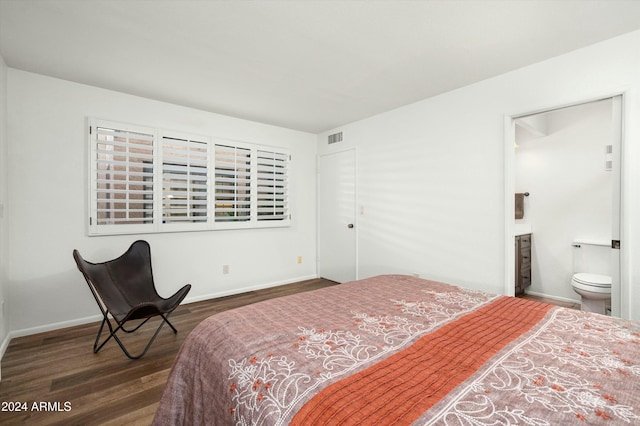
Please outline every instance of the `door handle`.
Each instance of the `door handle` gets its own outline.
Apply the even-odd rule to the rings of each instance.
[[[354,228],[354,224],[351,223],[346,226],[350,229]]]

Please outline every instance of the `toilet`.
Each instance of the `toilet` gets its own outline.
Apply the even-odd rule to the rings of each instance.
[[[581,296],[581,310],[590,312],[594,312],[602,314],[606,314],[606,302],[611,298],[611,277],[606,275],[587,273],[577,273],[572,276],[572,284],[574,291]]]
[[[581,310],[606,315],[607,311],[607,304],[610,300],[611,296],[611,286],[612,280],[609,271],[610,246],[606,243],[592,242],[587,242],[579,240],[573,242],[574,252],[573,261],[574,265],[571,284],[575,292],[581,296]]]

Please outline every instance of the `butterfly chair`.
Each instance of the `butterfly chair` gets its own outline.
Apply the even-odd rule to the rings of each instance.
[[[144,356],[160,331],[165,322],[177,333],[176,328],[169,322],[168,317],[182,301],[190,290],[191,285],[187,284],[169,298],[165,299],[158,295],[154,284],[152,271],[150,247],[146,241],[139,240],[134,242],[126,252],[116,259],[100,263],[92,263],[84,260],[77,250],[73,250],[73,256],[103,314],[103,319],[96,337],[93,350],[95,354],[113,337],[127,357],[131,359],[138,359]],[[159,315],[163,319],[142,353],[136,356],[132,356],[123,344],[117,334],[121,330],[127,333],[131,333],[137,330],[151,318]],[[105,325],[107,324],[110,334],[103,342],[98,344]],[[134,320],[144,320],[132,329],[125,329],[125,324]],[[115,320],[116,326],[112,325],[109,315]]]

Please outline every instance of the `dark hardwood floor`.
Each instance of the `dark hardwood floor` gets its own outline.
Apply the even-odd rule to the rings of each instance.
[[[151,423],[174,359],[184,339],[195,326],[209,316],[222,311],[272,298],[338,284],[321,278],[297,283],[179,306],[169,319],[178,330],[176,335],[165,325],[146,356],[139,360],[128,360],[113,339],[98,353],[93,355],[92,349],[99,322],[13,339],[2,360],[2,380],[0,384],[0,424],[33,424],[52,425],[110,424],[114,425],[133,424],[147,425]],[[159,323],[153,318],[155,326],[147,323],[139,332],[121,337],[127,347],[131,346],[132,353],[137,353],[151,336]]]

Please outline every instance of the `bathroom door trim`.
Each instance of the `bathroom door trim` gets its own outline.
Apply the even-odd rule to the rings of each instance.
[[[508,114],[504,116],[504,217],[505,283],[504,294],[512,296],[515,294],[515,258],[514,235],[514,209],[513,195],[515,191],[515,121],[520,118],[593,102],[620,97],[619,128],[613,130],[620,133],[612,137],[619,137],[620,148],[619,169],[619,208],[618,215],[621,245],[619,257],[619,269],[617,295],[612,290],[612,315],[624,318],[629,318],[630,312],[630,306],[628,301],[629,287],[627,276],[628,261],[625,256],[624,245],[625,241],[629,241],[624,211],[625,175],[625,159],[624,154],[626,147],[625,126],[627,109],[626,104],[627,100],[626,91],[619,91],[613,93],[542,108],[533,108],[524,113]]]
[[[622,300],[629,300],[628,293],[628,286],[623,286],[622,275],[622,255],[620,246],[623,238],[621,234],[622,224],[622,202],[623,194],[622,179],[623,165],[624,113],[624,97],[620,95],[612,98],[612,128],[611,141],[615,154],[612,158],[613,163],[612,167],[614,187],[618,191],[613,191],[612,198],[612,217],[617,219],[612,221],[611,262],[615,266],[611,272],[612,278],[612,284],[611,303],[611,312],[613,316],[622,316],[622,312],[626,311],[626,318],[628,318],[630,313],[627,305],[623,308]],[[614,241],[617,241],[617,245],[618,249],[614,249]],[[624,239],[626,242],[630,239]]]

